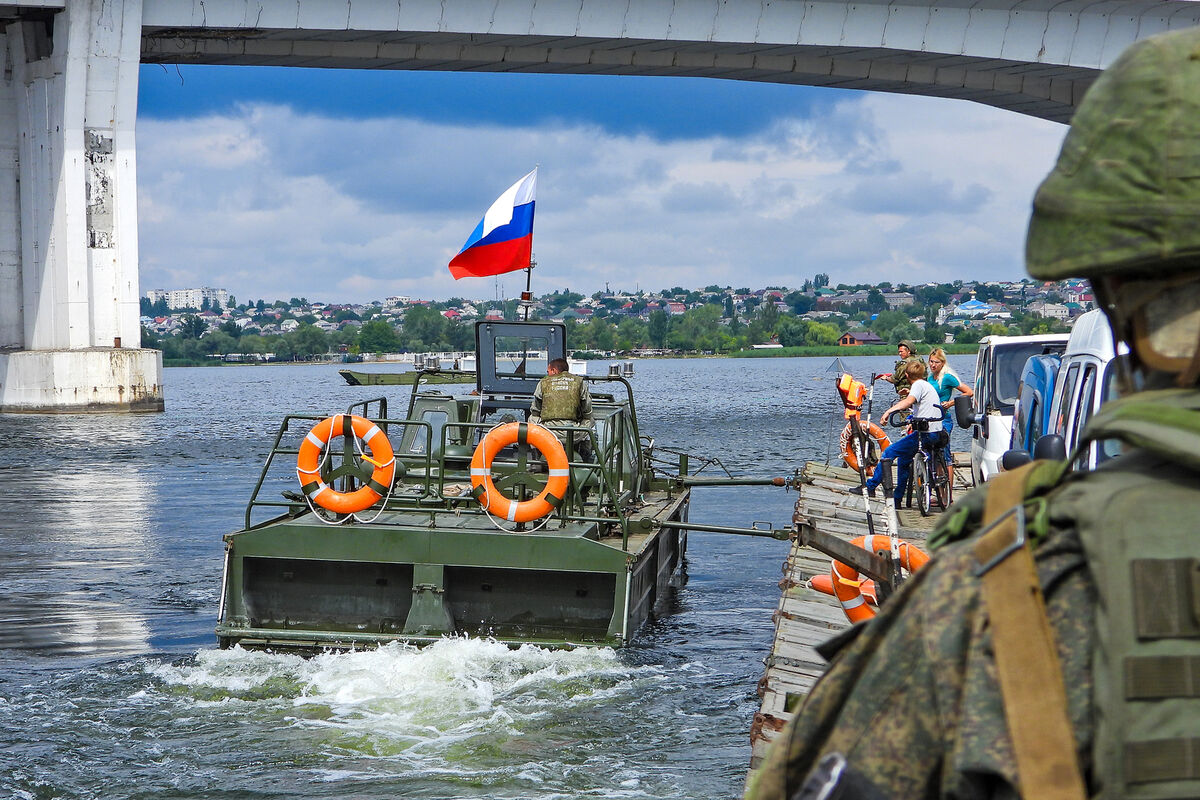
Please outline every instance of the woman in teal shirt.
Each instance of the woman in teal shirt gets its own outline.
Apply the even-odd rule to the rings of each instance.
[[[949,443],[949,436],[954,424],[954,419],[952,415],[953,403],[952,396],[955,388],[969,398],[973,396],[973,390],[962,382],[954,371],[947,364],[945,351],[941,348],[934,348],[928,356],[929,370],[928,381],[937,390],[942,407],[947,411],[943,423],[943,428],[946,433],[946,445],[942,452],[942,458],[946,464],[950,486],[953,487],[953,463]]]

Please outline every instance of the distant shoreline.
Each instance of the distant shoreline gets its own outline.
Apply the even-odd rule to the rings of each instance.
[[[761,358],[815,356],[896,356],[896,345],[871,345],[849,346],[829,345],[827,346],[800,346],[738,351],[728,355],[734,358]],[[937,346],[942,347],[948,355],[976,354],[980,345],[976,343],[951,343]],[[924,356],[936,345],[924,344],[917,344],[917,355]]]
[[[846,346],[831,345],[827,346],[801,346],[738,351],[726,354],[712,354],[690,353],[643,356],[620,355],[609,357],[598,357],[587,360],[614,361],[673,358],[753,358],[855,356],[896,356],[896,347],[891,345],[876,345]],[[208,367],[282,365],[324,365],[344,367],[393,363],[384,361],[366,361],[349,364],[345,362],[316,360],[308,361],[286,361],[228,362],[217,359],[196,362],[180,359],[164,359],[163,368],[186,367]],[[952,343],[940,346],[950,355],[974,354],[978,352],[978,344]],[[926,356],[934,345],[917,344],[917,355]]]

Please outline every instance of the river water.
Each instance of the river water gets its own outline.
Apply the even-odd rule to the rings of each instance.
[[[452,639],[421,650],[401,646],[309,658],[216,649],[214,633],[222,564],[221,535],[240,527],[244,507],[283,411],[331,412],[384,390],[406,399],[407,388],[345,386],[331,366],[251,366],[216,369],[166,370],[167,411],[160,415],[0,416],[0,798],[405,797],[442,798],[730,798],[739,796],[749,761],[749,724],[758,705],[755,689],[770,642],[785,542],[715,534],[690,535],[686,583],[668,613],[649,624],[628,648],[561,652]],[[829,358],[637,361],[635,379],[641,431],[662,445],[720,459],[733,474],[783,476],[807,460],[827,458],[829,437],[841,427]],[[777,487],[695,490],[691,520],[713,524],[789,523],[794,496]],[[894,358],[861,357],[844,361],[861,377],[891,368]],[[950,358],[961,377],[970,378],[973,356]],[[891,388],[881,384],[879,411],[891,401]]]

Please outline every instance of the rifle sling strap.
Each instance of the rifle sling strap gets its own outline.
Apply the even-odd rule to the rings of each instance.
[[[1088,796],[1078,764],[1063,678],[1030,546],[1025,542],[1024,519],[1025,483],[1036,462],[1020,469],[1001,473],[990,481],[983,520],[985,528],[975,545],[984,602],[991,630],[998,677],[1016,761],[1020,795],[1027,800],[1084,800]]]

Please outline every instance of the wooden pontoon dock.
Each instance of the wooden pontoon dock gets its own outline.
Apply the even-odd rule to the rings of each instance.
[[[774,615],[775,636],[758,689],[762,702],[751,726],[751,773],[760,766],[770,747],[824,671],[827,664],[814,648],[850,625],[837,599],[811,588],[809,582],[814,576],[830,574],[831,557],[794,540],[782,569],[781,596]],[[925,538],[941,516],[938,510],[925,518],[915,509],[894,509],[889,497],[865,498],[850,491],[860,483],[857,471],[810,461],[804,466],[793,518],[794,526],[805,525],[849,541],[869,533],[865,503],[870,502],[875,535],[895,536],[924,549]],[[969,459],[955,453],[955,498],[970,488]]]

